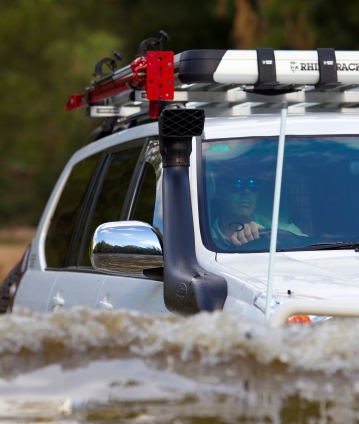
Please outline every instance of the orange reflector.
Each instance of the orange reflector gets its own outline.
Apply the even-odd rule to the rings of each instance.
[[[289,317],[286,322],[289,323],[305,323],[309,324],[312,323],[311,319],[306,315],[295,315],[290,317]]]

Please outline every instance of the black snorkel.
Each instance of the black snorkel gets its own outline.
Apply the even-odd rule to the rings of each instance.
[[[204,127],[204,111],[200,109],[164,109],[159,120],[160,150],[163,160],[163,223],[164,291],[164,301],[167,308],[174,313],[187,316],[202,311],[213,311],[222,309],[227,296],[227,283],[225,279],[205,270],[198,264],[195,249],[194,231],[192,209],[190,194],[189,175],[190,156],[192,149],[192,137],[201,135]]]

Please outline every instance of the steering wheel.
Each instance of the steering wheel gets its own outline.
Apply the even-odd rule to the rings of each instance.
[[[272,229],[263,229],[259,230],[259,234],[260,238],[250,241],[240,246],[231,246],[229,251],[252,250],[269,250],[272,231]],[[286,230],[278,229],[277,232],[277,248],[290,248],[298,245],[298,238],[302,239],[303,238],[291,232]]]
[[[258,231],[260,238],[271,238],[272,230],[271,228],[267,229],[263,229],[259,230]],[[281,229],[278,229],[277,232],[277,239],[280,237],[296,236],[295,234],[289,231]]]

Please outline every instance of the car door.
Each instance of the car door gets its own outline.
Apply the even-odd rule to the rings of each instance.
[[[137,173],[127,197],[127,208],[121,216],[121,220],[134,220],[146,222],[152,225],[162,237],[162,166],[158,140],[151,138],[142,154],[140,160]],[[122,276],[108,275],[105,279],[100,291],[97,306],[97,308],[103,309],[122,308],[135,310],[147,313],[166,314],[170,313],[164,304],[163,291],[163,283],[160,276],[143,277],[133,276]]]
[[[59,180],[57,185],[50,199],[49,203],[59,196],[54,212],[50,212],[51,218],[44,215],[41,222],[50,220],[49,226],[46,232],[45,246],[43,250],[42,234],[36,238],[32,244],[29,264],[29,268],[22,279],[15,297],[13,311],[24,307],[39,312],[46,312],[50,298],[54,298],[54,309],[59,308],[64,302],[61,291],[53,293],[54,285],[67,269],[69,249],[77,233],[78,223],[82,221],[93,191],[104,164],[105,158],[103,152],[99,152],[81,160],[71,167],[66,181],[62,181],[63,175]],[[38,265],[39,258],[44,254],[45,266]]]
[[[118,220],[126,207],[126,198],[145,140],[141,139],[126,143],[101,153],[101,159],[88,186],[86,194],[81,205],[76,206],[76,223],[69,228],[67,221],[68,215],[71,215],[67,209],[63,208],[62,216],[54,216],[57,223],[52,235],[51,230],[48,238],[51,242],[51,235],[61,246],[61,260],[50,261],[50,265],[63,265],[53,285],[47,305],[47,312],[55,311],[59,309],[68,309],[76,305],[83,304],[96,309],[99,299],[99,293],[107,275],[94,270],[90,262],[88,253],[90,240],[97,225],[105,221],[111,221]],[[77,204],[78,200],[76,195],[70,187],[66,196],[68,209],[74,209],[73,204]],[[53,253],[55,257],[60,255],[52,240]],[[67,233],[71,235],[65,237]]]

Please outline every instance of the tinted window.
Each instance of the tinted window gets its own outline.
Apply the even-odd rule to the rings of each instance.
[[[108,222],[119,221],[126,196],[136,164],[141,152],[142,147],[137,147],[113,154],[106,175],[100,188],[100,192],[95,200],[96,204],[90,215],[91,222],[88,229],[86,240],[83,245],[83,251],[79,253],[79,264],[83,266],[91,266],[88,251],[93,234],[96,228],[103,223]]]
[[[155,171],[152,165],[146,162],[144,171],[144,175],[140,189],[137,199],[132,219],[149,223],[149,224],[153,225],[154,212],[156,197],[156,176]]]
[[[284,159],[277,249],[304,247],[314,243],[347,242],[359,241],[359,232],[357,222],[357,212],[359,208],[359,139],[355,137],[321,136],[315,137],[301,137],[287,136]],[[208,246],[215,251],[250,251],[261,250],[268,251],[270,239],[278,142],[277,137],[228,140],[219,140],[203,143],[203,186],[204,226],[202,226]],[[253,222],[263,227],[261,239],[249,240],[236,247],[232,242],[243,226]]]
[[[84,200],[92,179],[103,153],[101,152],[86,159],[74,166],[68,179],[51,221],[45,244],[45,249],[47,264],[50,267],[64,267],[66,262],[67,254],[75,226],[78,220]]]

